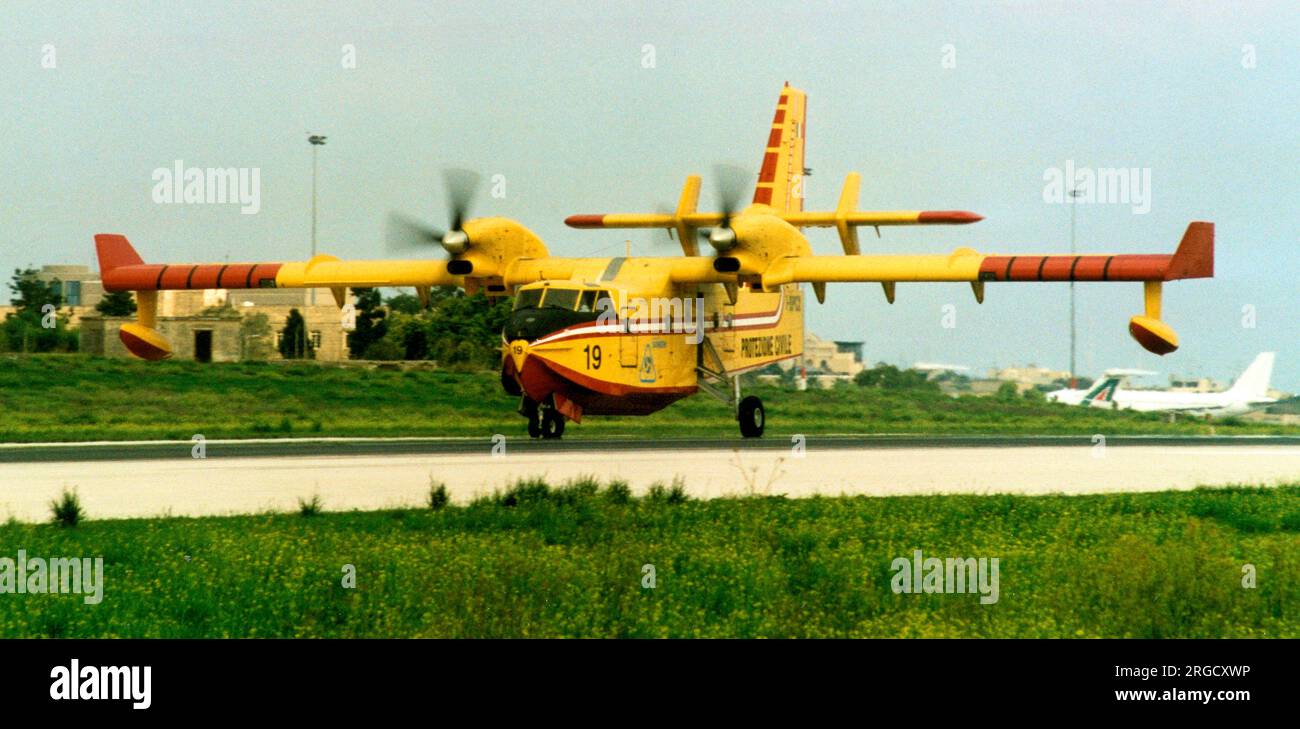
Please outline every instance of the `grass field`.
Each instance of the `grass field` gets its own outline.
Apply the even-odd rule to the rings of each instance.
[[[1300,637],[1300,485],[1093,496],[938,496],[934,497],[683,500],[665,488],[640,499],[590,481],[555,489],[535,481],[465,506],[391,511],[81,522],[80,526],[0,525],[0,556],[104,557],[104,601],[89,607],[78,595],[0,595],[0,637],[141,636],[803,636]],[[933,557],[999,558],[999,601],[982,606],[976,594],[894,594],[891,562],[918,549]],[[356,588],[342,587],[344,565],[355,565]],[[1257,587],[1243,588],[1244,566],[1253,565]],[[655,586],[643,587],[644,565],[655,565]]]
[[[196,433],[212,438],[296,436],[486,436],[522,432],[525,421],[514,412],[518,402],[502,392],[496,373],[470,372],[373,370],[290,363],[203,364],[181,361],[153,363],[69,355],[9,356],[0,359],[0,442],[166,439],[187,440]],[[850,385],[830,391],[793,392],[762,385],[748,391],[763,398],[768,410],[768,431],[776,436],[804,433],[1242,434],[1300,432],[1300,428],[1226,421],[1213,423],[1184,420],[1170,424],[1159,415],[1104,411],[1028,401],[1001,402],[991,398],[952,398],[936,393],[868,389]],[[700,394],[649,417],[592,418],[568,430],[570,436],[733,436],[737,430],[727,406]]]

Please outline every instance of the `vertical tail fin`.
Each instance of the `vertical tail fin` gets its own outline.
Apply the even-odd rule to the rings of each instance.
[[[804,144],[806,133],[806,95],[803,91],[790,87],[787,82],[781,93],[767,141],[753,202],[769,205],[779,212],[795,212],[803,210]]]
[[[1275,359],[1275,352],[1261,352],[1234,383],[1228,392],[1247,400],[1257,400],[1266,398],[1270,382]]]
[[[1083,401],[1086,403],[1090,401],[1105,402],[1109,402],[1113,401],[1119,385],[1119,378],[1109,377],[1099,382],[1090,390],[1084,396]]]

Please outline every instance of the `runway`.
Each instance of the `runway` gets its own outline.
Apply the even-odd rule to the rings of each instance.
[[[627,480],[636,493],[679,477],[694,498],[757,494],[797,496],[855,494],[875,496],[946,493],[1089,493],[1178,489],[1234,483],[1269,485],[1300,481],[1300,437],[1198,438],[1113,438],[1096,442],[1089,437],[810,436],[804,441],[770,438],[759,441],[541,441],[469,439],[320,439],[207,442],[203,458],[193,458],[193,442],[0,445],[0,518],[46,521],[50,502],[65,488],[76,488],[89,517],[194,516],[293,510],[299,499],[319,495],[326,510],[371,509],[421,504],[433,479],[445,483],[454,501],[463,502],[504,487],[517,478],[543,476],[554,485],[583,474]]]

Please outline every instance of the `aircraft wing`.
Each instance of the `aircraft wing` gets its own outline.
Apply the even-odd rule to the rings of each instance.
[[[687,258],[673,265],[673,278],[678,282],[733,281],[740,278],[770,291],[790,283],[811,283],[819,301],[824,301],[826,284],[834,282],[877,282],[883,285],[887,300],[893,303],[898,282],[969,282],[978,301],[983,302],[987,282],[1099,281],[1104,282],[1143,282],[1145,313],[1130,320],[1129,334],[1150,352],[1164,355],[1178,348],[1177,334],[1161,319],[1162,282],[1180,279],[1213,277],[1214,223],[1191,222],[1174,254],[1045,254],[989,255],[964,247],[945,255],[862,255],[812,256],[805,242],[802,248],[786,248],[795,254],[767,255],[760,228],[757,245],[729,248],[713,259]]]
[[[1213,273],[1213,223],[1193,222],[1189,226],[1176,252],[1172,254],[1131,254],[1097,255],[1044,254],[988,255],[964,247],[946,255],[863,255],[791,257],[777,260],[761,275],[764,288],[792,282],[824,283],[829,282],[889,282],[1090,281],[1165,281],[1178,279],[1211,277]]]
[[[125,346],[138,357],[154,360],[171,356],[170,344],[157,329],[157,291],[190,289],[331,288],[336,304],[344,306],[347,288],[411,286],[424,298],[432,286],[449,285],[465,286],[465,277],[449,273],[449,262],[440,258],[425,260],[377,260],[343,261],[328,255],[319,255],[305,262],[146,264],[124,236],[115,234],[96,234],[95,240],[103,286],[106,291],[135,291],[138,308],[137,322],[121,325],[120,336]]]
[[[343,261],[333,256],[319,255],[305,262],[150,264],[143,261],[123,235],[100,234],[95,236],[104,288],[108,291],[224,288],[228,289],[277,288],[416,286],[460,285],[460,277],[449,274],[445,260],[375,260]]]

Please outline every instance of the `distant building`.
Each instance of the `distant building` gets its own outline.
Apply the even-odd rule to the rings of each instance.
[[[803,354],[799,357],[784,361],[781,365],[784,370],[793,366],[804,367],[810,376],[814,374],[837,375],[851,377],[864,369],[862,353],[863,341],[835,341],[823,339],[810,332],[805,332],[805,337]]]
[[[159,318],[157,329],[171,344],[173,358],[208,362],[225,362],[238,361],[242,358],[243,344],[241,340],[241,317],[207,316],[197,316]],[[107,357],[127,358],[131,356],[121,341],[117,331],[121,325],[135,321],[134,317],[104,317],[97,314],[82,317],[80,328],[80,352]]]
[[[1208,393],[1219,392],[1225,389],[1221,384],[1207,377],[1191,377],[1171,375],[1168,391],[1173,392],[1196,393]]]
[[[970,370],[970,367],[962,365],[920,362],[916,362],[910,369],[926,373],[928,378],[948,373],[958,375],[962,375]]]
[[[1068,380],[1070,376],[1069,372],[1048,369],[1031,364],[1023,367],[1011,367],[990,370],[989,377],[993,379],[1008,381],[1030,385],[1051,385],[1060,380]]]
[[[788,371],[794,368],[797,376],[801,370],[806,373],[808,382],[824,388],[832,387],[837,381],[850,380],[865,368],[862,355],[863,342],[855,341],[835,341],[823,339],[812,333],[805,330],[804,350],[802,355],[777,363],[781,370]],[[762,379],[776,379],[776,377],[764,375]]]
[[[1015,384],[1018,391],[1022,392],[1039,387],[1056,387],[1063,381],[1068,382],[1071,374],[1067,371],[1052,370],[1031,364],[1024,367],[1010,367],[999,369],[990,369],[988,380],[972,382],[972,389],[979,393],[989,386],[995,392],[1001,382],[1011,382]]]
[[[62,299],[61,310],[69,314],[69,324],[76,327],[82,312],[94,313],[94,309],[105,293],[97,272],[85,265],[44,265],[37,272],[35,277],[53,287],[57,286]]]
[[[158,330],[172,345],[174,358],[202,361],[239,361],[253,351],[248,338],[255,335],[245,332],[242,326],[245,320],[258,314],[266,314],[270,331],[260,349],[272,359],[279,359],[279,339],[291,310],[296,308],[302,314],[317,360],[336,361],[348,359],[347,336],[340,311],[329,289],[316,289],[316,305],[311,305],[311,289],[262,289],[240,290],[211,289],[207,290],[171,290],[158,292]],[[106,294],[97,271],[83,265],[44,265],[36,273],[37,278],[59,288],[63,303],[59,312],[68,314],[70,326],[80,327],[80,350],[85,353],[111,357],[130,357],[117,334],[120,325],[135,318],[103,317],[94,309]],[[15,307],[0,307],[0,319]]]
[[[349,358],[346,335],[340,310],[329,289],[317,289],[316,305],[310,305],[311,289],[261,289],[239,290],[210,289],[206,290],[173,290],[160,292],[158,306],[158,330],[172,345],[174,358],[224,362],[243,360],[252,349],[241,327],[244,320],[259,314],[266,314],[270,331],[262,349],[272,359],[280,359],[279,348],[281,333],[292,309],[298,309],[303,317],[316,359],[322,361],[341,361]],[[117,337],[117,328],[128,319],[102,317],[94,312],[82,315],[81,351],[104,356],[129,356]]]

